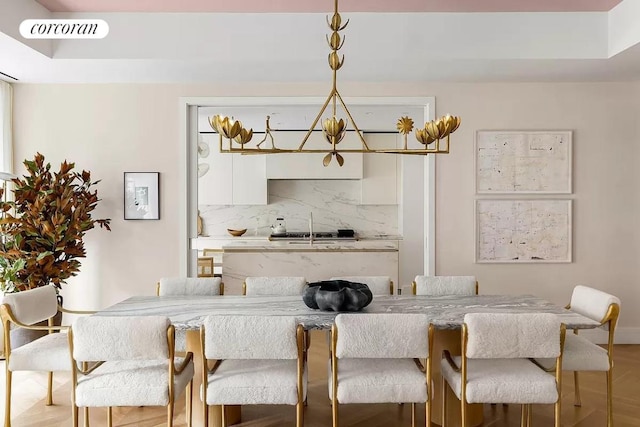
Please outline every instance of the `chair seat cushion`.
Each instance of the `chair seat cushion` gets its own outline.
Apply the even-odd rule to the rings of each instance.
[[[516,403],[551,404],[557,401],[558,395],[554,376],[544,371],[527,359],[467,359],[467,378],[466,399],[467,403]],[[443,376],[449,384],[459,399],[461,395],[461,373],[456,372],[446,359],[442,359],[441,370]],[[457,366],[461,366],[461,356],[453,357]]]
[[[298,404],[297,369],[297,360],[278,360],[253,359],[249,360],[224,360],[213,374],[209,374],[206,401],[207,405],[283,404],[294,405]],[[303,400],[306,395],[307,373],[305,368],[303,379]]]
[[[76,393],[76,402],[79,407],[134,406],[166,406],[169,402],[168,386],[169,382],[168,360],[138,360],[134,361],[110,361],[104,363],[89,375],[79,375]],[[179,396],[194,376],[194,366],[192,361],[179,375],[175,375],[174,380],[175,398]],[[176,359],[176,366],[180,366],[183,359]]]
[[[564,346],[562,364],[562,369],[568,371],[609,371],[609,360],[607,351],[603,348],[591,342],[582,336],[567,332]],[[555,366],[555,359],[536,359],[538,363],[548,369]]]
[[[12,350],[9,363],[9,369],[12,371],[71,371],[71,360],[69,351],[68,336],[66,332],[56,333],[48,334],[43,337]]]
[[[347,358],[338,360],[338,386],[337,395],[339,403],[421,403],[427,401],[426,375],[420,370],[412,359],[380,359]],[[331,364],[329,361],[329,398],[332,399],[332,383]]]

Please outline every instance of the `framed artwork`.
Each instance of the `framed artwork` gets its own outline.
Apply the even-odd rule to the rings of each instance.
[[[160,220],[159,192],[159,172],[124,172],[124,220]]]
[[[527,199],[514,200],[504,199],[478,199],[476,203],[476,263],[572,263],[572,199],[549,199],[545,200]]]
[[[476,133],[475,150],[476,190],[477,194],[503,194],[507,193],[534,194],[570,194],[572,190],[572,131],[487,131],[483,130]]]

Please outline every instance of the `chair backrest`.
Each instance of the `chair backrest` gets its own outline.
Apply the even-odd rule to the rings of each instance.
[[[158,296],[165,296],[194,295],[211,296],[219,295],[223,294],[223,288],[221,284],[221,278],[217,277],[205,277],[201,278],[164,278],[160,279],[158,290]]]
[[[466,357],[471,358],[485,359],[502,358],[557,358],[561,351],[561,322],[556,315],[549,313],[471,313],[465,315],[464,322],[467,334]]]
[[[277,295],[290,296],[301,295],[307,282],[304,277],[246,277],[243,287],[243,295]]]
[[[570,306],[571,310],[591,319],[600,322],[604,322],[609,309],[612,304],[621,305],[620,299],[615,296],[587,286],[577,285],[573,291]]]
[[[336,315],[334,328],[337,332],[336,351],[336,358],[427,358],[429,354],[429,322],[427,316],[423,314],[379,314],[353,313]]]
[[[58,312],[57,297],[57,292],[54,284],[20,292],[7,294],[4,295],[3,303],[9,306],[14,317],[19,322],[27,325],[31,325],[48,319],[54,316]]]
[[[393,284],[390,277],[386,276],[345,276],[341,277],[333,277],[329,280],[345,280],[347,281],[365,284],[368,286],[374,296],[377,295],[389,295],[393,294]]]
[[[170,323],[168,317],[158,316],[137,316],[125,317],[89,316],[76,319],[72,325],[73,345],[73,359],[80,362],[89,361],[147,360],[167,359],[169,357],[168,330]]]
[[[413,295],[445,296],[446,295],[477,295],[478,286],[475,276],[416,276],[413,283],[412,289]]]
[[[219,360],[230,359],[298,359],[297,321],[294,317],[286,316],[254,316],[232,315],[212,315],[205,318],[203,322],[204,338],[204,353],[206,358]]]

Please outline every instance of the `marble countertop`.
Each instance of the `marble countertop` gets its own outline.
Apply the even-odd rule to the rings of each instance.
[[[164,297],[146,296],[132,297],[99,312],[95,315],[113,316],[163,315],[169,317],[177,329],[198,329],[206,315],[216,314],[287,316],[294,316],[307,329],[330,329],[337,313],[310,309],[304,304],[299,296],[248,296],[226,295],[224,296],[168,296]],[[465,313],[476,312],[526,313],[544,312],[557,314],[568,328],[596,328],[599,323],[540,298],[529,295],[521,296],[505,295],[453,296],[434,297],[433,296],[376,296],[371,304],[363,309],[363,313],[423,313],[428,315],[432,323],[439,329],[460,329]]]
[[[398,241],[376,240],[359,240],[355,241],[333,240],[328,241],[320,240],[315,240],[312,245],[309,241],[287,241],[279,240],[277,241],[241,241],[224,244],[222,246],[223,251],[231,253],[236,252],[263,252],[267,251],[276,252],[341,252],[345,251],[366,252],[394,252],[398,251]]]

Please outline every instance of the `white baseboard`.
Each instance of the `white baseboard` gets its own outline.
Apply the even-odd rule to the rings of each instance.
[[[615,344],[640,344],[640,328],[634,327],[617,327],[615,333]],[[580,335],[597,344],[607,344],[608,340],[608,332],[601,329],[595,329],[591,330],[581,330]]]

